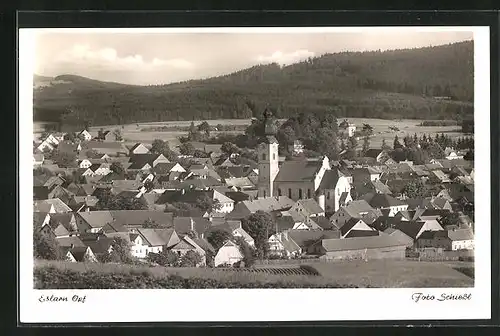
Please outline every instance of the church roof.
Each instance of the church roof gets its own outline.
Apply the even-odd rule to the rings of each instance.
[[[308,181],[312,181],[315,177],[322,165],[322,161],[285,161],[280,168],[275,180],[277,182],[285,182]]]

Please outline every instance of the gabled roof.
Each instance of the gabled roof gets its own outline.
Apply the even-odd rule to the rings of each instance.
[[[49,212],[49,211],[52,205],[53,206],[55,211],[59,213],[72,212],[72,209],[58,198],[52,198],[54,199],[40,200],[34,201],[34,212]]]
[[[327,239],[332,238],[336,239],[340,238],[340,231],[336,230],[323,230],[319,231],[301,230],[290,230],[287,235],[294,240],[302,249],[307,249],[311,245],[316,242],[322,239]]]
[[[114,219],[110,211],[90,211],[88,212],[79,212],[77,215],[81,217],[84,220],[93,228],[98,228],[102,227],[108,223],[110,223],[114,221]]]
[[[350,230],[359,222],[366,225],[366,224],[362,219],[354,218],[350,218],[340,229],[341,234],[344,235]]]
[[[144,239],[148,244],[150,246],[166,246],[172,237],[175,233],[175,230],[173,228],[165,229],[146,229],[142,228],[137,230],[137,231]]]
[[[392,194],[392,192],[388,186],[383,183],[379,180],[375,180],[377,181],[371,181],[369,182],[372,186],[375,191],[379,193],[386,194]]]
[[[400,221],[395,225],[395,229],[396,228],[404,233],[408,236],[413,239],[416,239],[418,234],[421,230],[425,223],[424,221]]]
[[[86,246],[79,238],[75,236],[70,236],[72,237],[57,237],[56,240],[58,244],[62,247],[69,247],[73,244],[74,247],[84,247]]]
[[[265,212],[269,212],[275,210],[289,209],[295,202],[289,198],[285,196],[279,196],[277,197],[269,197],[256,199],[252,201],[244,201],[240,202],[251,212],[249,213],[254,213],[260,210]]]
[[[147,220],[151,220],[155,222],[163,227],[173,227],[173,214],[171,213],[158,211],[146,210],[111,210],[110,213],[117,223],[126,226],[132,225],[133,226],[138,225],[142,225]]]
[[[324,213],[324,211],[317,202],[313,199],[309,198],[310,199],[301,199],[296,202],[306,213],[305,215],[309,216],[315,214]]]
[[[153,171],[158,174],[167,174],[171,173],[171,169],[175,167],[176,165],[180,165],[176,162],[168,162],[170,163],[159,162],[153,169]]]
[[[347,206],[343,207],[351,217],[357,218],[361,218],[363,213],[365,213],[375,210],[364,200],[356,200],[358,201],[353,201],[348,204]]]
[[[320,189],[335,189],[336,186],[338,181],[341,176],[344,176],[342,172],[341,173],[339,169],[334,168],[333,169],[327,170],[325,172],[319,186]]]
[[[300,251],[301,247],[285,232],[286,233],[280,233],[276,235],[277,240],[281,243],[284,249],[285,250],[290,253]]]
[[[113,238],[102,236],[97,239],[93,240],[84,241],[84,244],[91,248],[94,254],[99,255],[97,254],[102,254],[108,252],[112,243],[113,243]]]
[[[448,231],[448,235],[449,239],[453,241],[472,240],[474,239],[474,235],[472,230],[470,229],[458,229],[456,230],[450,230]]]
[[[370,205],[371,207],[376,208],[386,208],[390,207],[407,205],[406,203],[395,198],[387,194],[374,193],[376,194],[372,194],[364,195],[367,197],[363,197]]]
[[[254,185],[250,180],[248,177],[241,177],[237,178],[233,177],[234,178],[226,178],[224,181],[226,185],[232,187],[243,188],[247,187],[249,188],[254,187]]]
[[[75,217],[73,213],[53,213],[51,214],[50,215],[50,226],[54,229],[59,225],[63,225],[63,227],[70,231],[75,231],[76,228],[71,227],[71,221],[74,221]]]
[[[274,182],[284,182],[307,181],[313,181],[320,168],[322,167],[322,161],[285,161],[281,166],[277,175]]]
[[[326,252],[357,250],[380,248],[402,246],[406,245],[397,239],[388,235],[376,235],[378,236],[357,237],[353,238],[335,239],[322,239],[322,245]]]
[[[377,149],[371,148],[366,151],[365,156],[368,157],[375,158],[375,159],[384,151],[381,149]]]
[[[206,239],[202,238],[193,238],[192,240],[206,252],[208,252],[215,253],[215,249]]]

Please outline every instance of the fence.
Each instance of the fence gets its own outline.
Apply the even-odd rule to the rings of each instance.
[[[454,261],[469,260],[473,260],[474,256],[474,251],[470,250],[466,250],[448,251],[440,249],[428,248],[415,251],[407,251],[406,258],[407,260],[424,261]]]

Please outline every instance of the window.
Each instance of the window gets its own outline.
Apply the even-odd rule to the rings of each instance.
[[[288,197],[291,198],[292,198],[292,191],[290,187],[288,190]]]
[[[266,160],[266,154],[264,154],[266,153],[262,154],[262,160]]]
[[[328,192],[327,195],[327,199],[330,199],[330,192]]]
[[[282,196],[282,192],[280,188],[278,188],[278,196]]]
[[[302,199],[302,189],[298,189],[299,199]]]
[[[309,188],[307,192],[307,197],[310,198],[311,198],[311,191]]]
[[[276,158],[276,154],[274,152],[273,154],[273,160],[277,159]]]
[[[264,189],[263,193],[263,197],[266,197],[266,191]]]

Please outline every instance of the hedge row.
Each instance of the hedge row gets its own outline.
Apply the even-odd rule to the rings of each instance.
[[[41,268],[35,268],[34,272],[35,284],[35,289],[135,289],[139,288],[156,289],[191,289],[226,288],[356,288],[356,286],[331,284],[322,285],[307,283],[294,283],[286,281],[267,283],[258,281],[250,283],[246,283],[224,282],[213,279],[195,278],[184,278],[176,275],[172,275],[162,278],[155,277],[146,271],[128,274],[122,274],[118,273],[108,274],[100,273],[93,271],[77,272],[69,270],[61,270],[54,267],[45,267]]]

